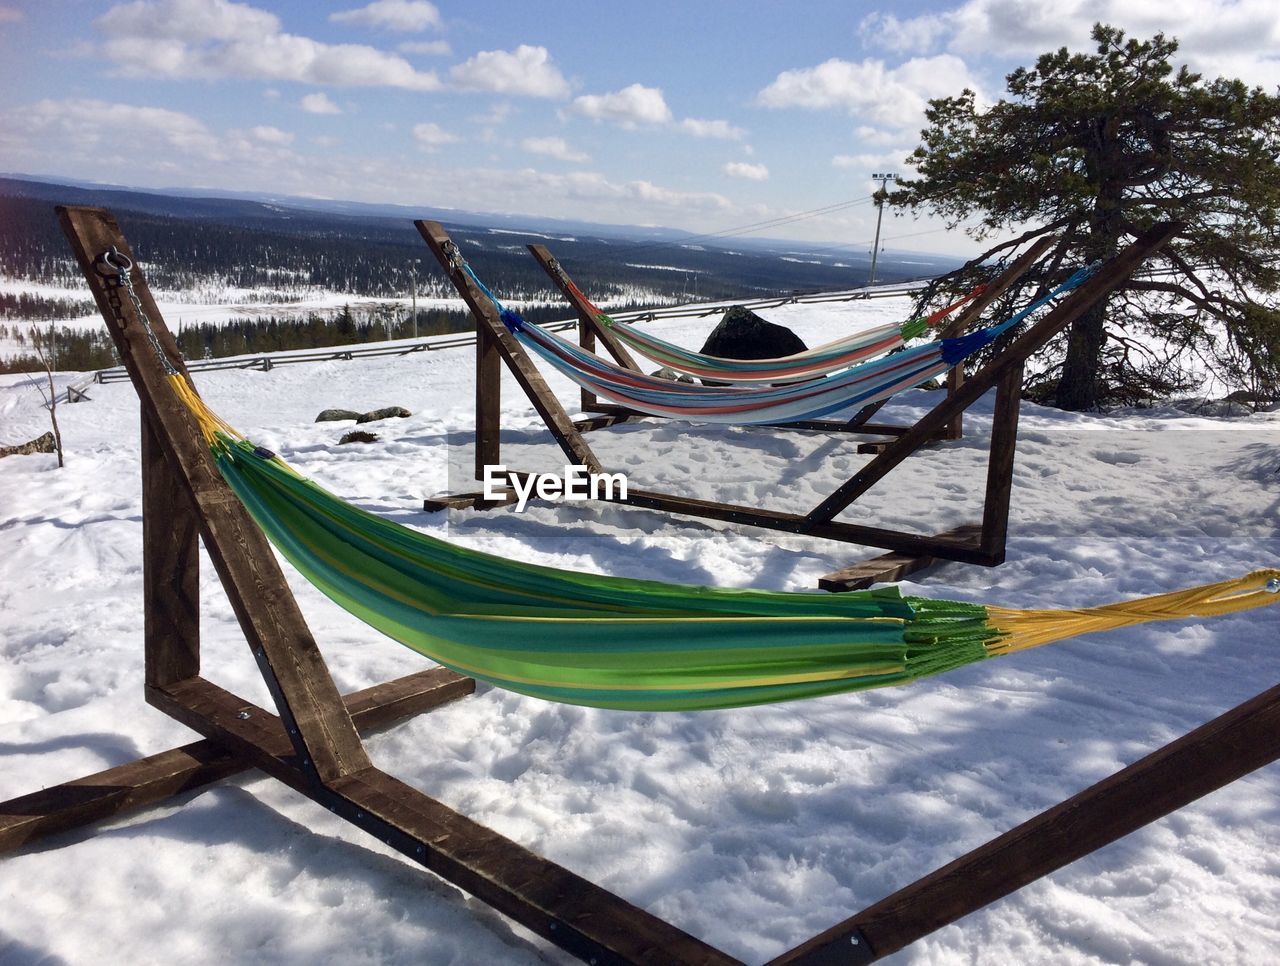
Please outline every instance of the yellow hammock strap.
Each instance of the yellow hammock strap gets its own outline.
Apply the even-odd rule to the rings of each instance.
[[[202,399],[192,388],[181,374],[170,374],[168,378],[170,385],[177,396],[191,411],[207,444],[217,446],[217,435],[220,431],[233,439],[244,439],[243,434],[233,428],[207,406]]]
[[[988,653],[992,655],[1027,649],[1072,636],[1149,622],[1197,617],[1215,617],[1280,602],[1280,570],[1266,568],[1235,579],[1123,602],[1081,609],[1016,610],[988,606],[988,625],[1005,635],[986,644]]]

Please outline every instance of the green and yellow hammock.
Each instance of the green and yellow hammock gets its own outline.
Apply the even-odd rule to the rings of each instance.
[[[196,417],[221,473],[270,540],[298,571],[340,606],[390,637],[447,667],[507,689],[553,701],[624,710],[693,710],[771,703],[900,684],[981,660],[1084,633],[1158,620],[1222,615],[1280,600],[1280,571],[1269,569],[1235,580],[1138,600],[1079,610],[1013,610],[971,603],[902,596],[893,588],[836,595],[682,585],[575,572],[524,563],[449,544],[350,505],[299,475],[273,454],[252,445],[209,410],[180,375],[172,375],[170,384]]]

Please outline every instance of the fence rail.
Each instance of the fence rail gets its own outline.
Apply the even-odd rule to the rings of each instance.
[[[278,366],[419,353],[475,345],[475,334],[445,337],[427,337],[415,342],[379,343],[300,351],[273,352],[213,359],[188,360],[185,367],[191,372],[237,369],[268,371]],[[723,313],[732,305],[740,305],[753,310],[773,308],[791,304],[815,304],[905,296],[923,287],[926,281],[912,281],[897,284],[832,292],[782,295],[757,299],[681,305],[616,313],[612,317],[621,321],[642,322],[682,318],[699,318]],[[67,402],[74,402],[89,398],[85,391],[91,384],[125,381],[130,378],[123,366],[104,369],[89,374],[67,388]],[[575,318],[547,323],[544,327],[554,332],[575,328],[579,321]]]

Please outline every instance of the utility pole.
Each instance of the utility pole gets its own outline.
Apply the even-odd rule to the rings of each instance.
[[[870,273],[867,285],[870,286],[874,284],[880,243],[880,238],[884,196],[887,190],[887,183],[897,178],[896,173],[873,173],[872,178],[880,181],[880,189],[875,195],[877,211],[877,221],[870,268]]]
[[[412,259],[410,262],[411,284],[411,309],[413,332],[413,337],[416,341],[418,337],[418,325],[416,305],[416,267],[420,259]]]

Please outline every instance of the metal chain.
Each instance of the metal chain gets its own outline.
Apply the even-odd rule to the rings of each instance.
[[[135,289],[131,275],[134,266],[132,260],[114,246],[100,257],[99,261],[104,268],[103,272],[112,286],[108,300],[122,326],[127,326],[119,293],[122,288],[128,296],[137,317],[142,324],[149,342],[166,375],[176,375],[180,374],[163,349],[150,320]]]
[[[565,272],[561,266],[557,258],[551,256],[548,260],[548,266],[554,278],[567,286],[569,281]]]
[[[465,264],[465,260],[457,244],[453,240],[448,240],[443,243],[441,247],[449,263],[450,267],[456,271],[460,271]]]

